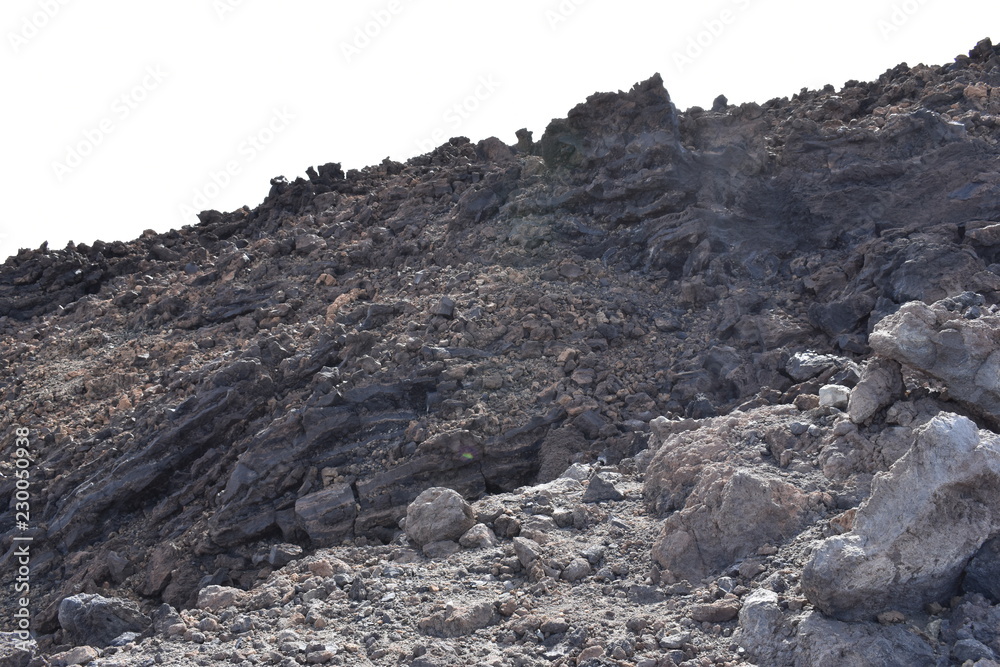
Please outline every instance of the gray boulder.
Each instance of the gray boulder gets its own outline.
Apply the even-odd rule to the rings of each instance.
[[[141,613],[137,605],[131,602],[116,598],[108,598],[94,594],[79,594],[62,599],[58,609],[58,621],[64,633],[66,643],[74,645],[86,645],[98,647],[107,647],[112,641],[125,632],[142,632],[151,625],[150,619]]]
[[[871,418],[876,412],[891,405],[903,396],[903,380],[899,363],[889,359],[875,357],[866,366],[856,387],[851,391],[847,411],[852,422],[859,424]]]
[[[1000,436],[978,429],[970,419],[943,412],[917,431],[915,444],[890,470],[875,477],[871,496],[859,509],[851,532],[824,540],[802,572],[802,588],[808,599],[821,611],[842,620],[867,620],[886,610],[920,611],[926,603],[946,601],[957,592],[965,563],[1000,525]]]
[[[1000,424],[1000,314],[967,319],[951,300],[944,300],[929,306],[919,302],[906,303],[896,313],[881,320],[870,337],[870,345],[877,354],[913,368],[942,381],[947,385],[949,395],[970,410],[990,420],[995,424]]]
[[[809,612],[803,617],[798,626],[794,664],[812,667],[838,667],[846,665],[853,667],[933,667],[940,664],[930,644],[903,625],[885,626],[874,623],[847,623],[827,618],[816,612]]]
[[[668,517],[652,550],[654,560],[677,577],[693,580],[719,570],[752,553],[767,542],[781,542],[799,533],[812,515],[808,496],[791,484],[749,469],[736,469],[725,466],[716,466],[705,471],[688,498],[684,509]]]
[[[408,537],[419,546],[438,541],[451,540],[456,541],[476,523],[474,510],[456,491],[442,487],[432,487],[422,492],[407,508],[405,530]]]
[[[938,664],[931,646],[903,626],[885,626],[874,623],[847,623],[823,617],[820,613],[789,614],[781,610],[778,593],[761,587],[746,597],[739,613],[739,628],[733,637],[758,665],[789,665],[816,667],[839,667],[844,664],[853,667],[908,667],[912,666],[929,667]]]

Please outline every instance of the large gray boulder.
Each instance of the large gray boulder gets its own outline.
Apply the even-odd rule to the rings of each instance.
[[[803,571],[802,588],[809,600],[821,611],[842,620],[867,620],[886,610],[920,611],[926,603],[947,601],[958,589],[962,573],[970,558],[1000,525],[1000,436],[978,429],[971,419],[943,412],[917,431],[914,446],[886,472],[875,477],[871,496],[859,509],[851,532],[823,541]]]
[[[970,410],[990,420],[995,424],[1000,424],[1000,314],[969,318],[970,311],[961,309],[961,299],[947,299],[928,306],[920,302],[905,303],[896,313],[885,318],[878,323],[870,337],[870,345],[876,353],[938,379],[946,384],[950,396]]]
[[[665,521],[651,552],[654,560],[678,578],[694,580],[724,568],[769,542],[782,542],[800,532],[808,522],[812,513],[809,497],[798,488],[778,478],[749,469],[716,466],[706,470],[687,500],[684,509],[671,515]]]
[[[456,491],[442,487],[432,487],[422,492],[407,508],[405,531],[408,537],[419,546],[438,541],[457,540],[476,523],[474,510]]]
[[[86,645],[98,647],[104,647],[125,632],[142,633],[151,623],[150,619],[144,615],[134,603],[116,598],[108,598],[94,594],[80,594],[62,599],[58,609],[58,620],[63,631],[66,643],[73,645]]]
[[[869,623],[847,623],[827,618],[813,611],[797,614],[787,614],[782,611],[777,593],[761,587],[746,597],[739,613],[739,627],[733,638],[747,651],[749,657],[761,665],[794,665],[798,667],[839,667],[843,665],[854,667],[931,667],[938,664],[934,651],[930,644],[904,626]]]

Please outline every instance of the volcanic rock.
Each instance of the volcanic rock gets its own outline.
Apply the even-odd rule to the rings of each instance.
[[[871,337],[872,348],[878,354],[937,378],[946,384],[951,395],[969,409],[989,419],[995,424],[1000,424],[1000,315],[967,318],[970,309],[975,307],[975,295],[963,295],[963,298],[938,301],[929,306],[918,302],[905,303],[895,314],[880,321]]]
[[[996,205],[1000,182],[1000,52],[987,39],[951,64],[894,67],[877,78],[755,103],[677,110],[658,74],[623,91],[598,93],[549,125],[539,141],[454,138],[424,155],[345,171],[336,162],[308,168],[303,178],[273,178],[260,206],[200,213],[198,224],[134,239],[23,250],[0,266],[0,427],[11,450],[0,475],[4,572],[17,571],[19,537],[31,537],[32,621],[39,657],[73,649],[59,622],[63,600],[101,592],[156,616],[155,637],[125,635],[98,660],[125,665],[221,662],[380,664],[742,664],[750,656],[760,664],[936,664],[997,649],[998,606],[989,598],[995,535],[992,450],[1000,407],[996,369],[1000,266]],[[32,519],[22,531],[17,517],[21,459],[29,463]],[[428,489],[448,489],[448,512],[407,513]],[[16,618],[17,595],[0,596],[5,617]],[[26,458],[12,444],[27,431]]]
[[[957,591],[965,564],[1000,526],[1000,436],[978,429],[972,421],[957,415],[941,414],[917,431],[915,445],[887,473],[875,478],[871,497],[858,509],[852,532],[824,540],[803,571],[802,588],[809,600],[824,613],[845,620],[868,619],[885,610],[921,610],[927,603],[948,601]]]
[[[420,547],[429,543],[445,540],[457,540],[475,525],[475,515],[471,506],[455,490],[439,487],[433,487],[422,492],[407,508],[406,521],[406,535]]]
[[[108,645],[120,635],[127,632],[143,632],[150,624],[150,619],[143,614],[136,605],[128,601],[91,594],[80,594],[63,599],[59,606],[59,623],[68,642],[75,646],[89,646],[103,647]]]

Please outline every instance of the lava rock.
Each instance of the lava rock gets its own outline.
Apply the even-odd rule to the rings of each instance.
[[[994,536],[985,542],[975,554],[966,566],[962,586],[963,591],[970,593],[980,593],[996,603],[1000,603],[1000,536]]]
[[[108,598],[94,594],[78,594],[64,599],[59,603],[58,620],[67,642],[78,646],[91,645],[99,648],[109,646],[112,641],[125,632],[142,632],[151,625],[151,620],[140,611],[136,604],[116,598]]]

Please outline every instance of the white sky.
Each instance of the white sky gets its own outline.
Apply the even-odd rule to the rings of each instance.
[[[525,126],[539,139],[546,125],[594,92],[624,90],[660,71],[677,107],[708,106],[722,92],[733,103],[766,100],[853,79],[870,80],[899,63],[946,64],[988,35],[999,42],[1000,3],[990,0],[949,3],[939,0],[712,0],[705,2],[618,0],[367,0],[363,1],[257,0],[4,0],[0,14],[0,90],[4,91],[0,176],[5,196],[0,212],[0,261],[23,247],[134,238],[150,228],[160,232],[197,222],[191,211],[212,208],[225,211],[261,202],[273,176],[300,177],[310,165],[341,161],[344,170],[377,163],[388,156],[401,162],[461,134],[475,141],[492,135],[514,144],[514,131]],[[367,28],[374,37],[357,38]]]

